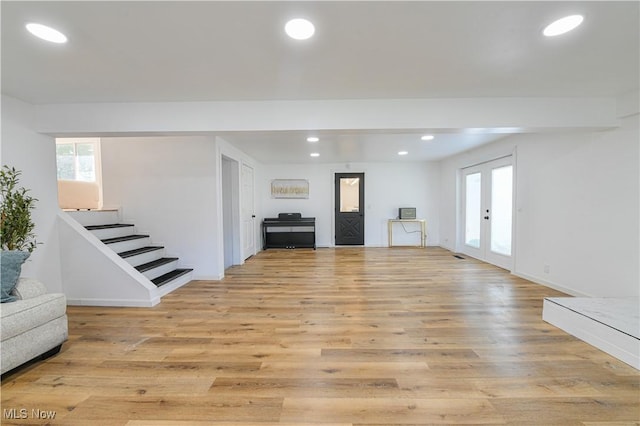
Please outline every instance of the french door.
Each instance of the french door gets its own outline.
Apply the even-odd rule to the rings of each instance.
[[[512,157],[510,156],[467,168],[462,170],[462,185],[463,225],[462,252],[470,256],[509,270],[512,270],[512,235],[513,213],[513,170]]]

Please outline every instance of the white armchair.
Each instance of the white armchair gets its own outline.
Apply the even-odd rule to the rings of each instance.
[[[44,285],[35,279],[21,278],[12,293],[19,300],[0,304],[1,324],[1,373],[3,374],[35,358],[50,356],[58,352],[68,336],[68,324],[66,312],[66,298],[64,294],[58,293],[48,293]]]

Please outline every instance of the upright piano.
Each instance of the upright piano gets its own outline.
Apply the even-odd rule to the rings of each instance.
[[[263,239],[263,249],[274,248],[311,248],[316,249],[315,226],[315,217],[302,217],[300,213],[280,213],[277,218],[265,218],[262,223]]]

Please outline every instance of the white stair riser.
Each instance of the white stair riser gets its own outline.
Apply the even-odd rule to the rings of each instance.
[[[144,247],[150,245],[150,237],[144,237],[146,238],[141,238],[133,240],[107,244],[107,248],[108,247],[117,253],[119,253]]]
[[[135,232],[134,226],[129,226],[125,227],[121,227],[93,230],[89,231],[99,239],[103,240],[104,239],[112,238],[121,237],[134,234]]]
[[[183,275],[165,284],[158,288],[159,292],[161,296],[165,295],[178,288],[186,284],[192,280],[193,271]]]
[[[178,261],[176,260],[171,262],[150,270],[143,272],[144,276],[151,280],[174,270],[177,268]]]
[[[124,260],[131,265],[135,267],[158,259],[164,256],[164,248],[159,250],[155,250],[150,252],[140,254],[135,256],[131,256],[123,259]]]
[[[119,223],[119,211],[68,211],[67,213],[83,226],[98,225],[111,224],[115,223]]]

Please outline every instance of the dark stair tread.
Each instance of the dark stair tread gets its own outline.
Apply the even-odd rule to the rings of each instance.
[[[90,230],[95,230],[110,229],[117,228],[132,227],[135,225],[131,224],[106,224],[102,225],[91,225],[85,226],[86,229],[92,231]]]
[[[125,258],[134,256],[140,254],[151,252],[157,250],[164,249],[164,247],[162,246],[147,246],[145,247],[144,247],[119,253],[118,254],[120,257]]]
[[[138,239],[147,238],[150,236],[148,235],[127,235],[129,236],[118,237],[105,239],[101,240],[104,244],[110,244],[120,242],[129,241]]]
[[[134,268],[140,272],[145,272],[147,271],[174,261],[178,261],[178,258],[174,257],[165,257],[146,263],[137,266]]]
[[[193,271],[193,269],[175,269],[175,270],[161,276],[153,279],[152,283],[159,287],[173,280],[174,279]]]

